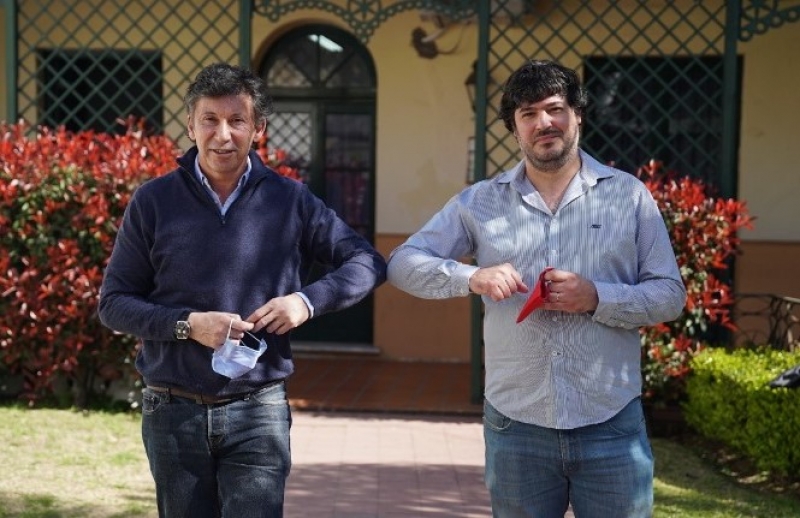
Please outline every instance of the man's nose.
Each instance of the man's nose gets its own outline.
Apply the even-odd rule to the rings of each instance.
[[[231,131],[231,127],[226,121],[222,121],[219,126],[217,130],[217,135],[218,133],[219,138],[226,141],[230,139]]]
[[[538,114],[536,121],[536,126],[541,129],[546,129],[552,126],[553,117],[545,111],[543,111]]]

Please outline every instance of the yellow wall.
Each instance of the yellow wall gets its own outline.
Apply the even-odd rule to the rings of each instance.
[[[749,241],[777,241],[800,242],[800,130],[797,125],[800,115],[800,51],[800,22],[795,22],[754,37],[752,41],[740,45],[740,52],[744,57],[740,160],[739,198],[747,202],[751,213],[757,217],[754,230],[742,232],[742,239]]]
[[[411,44],[411,31],[420,26],[430,34],[435,30],[434,24],[421,21],[419,12],[409,11],[392,17],[379,26],[367,45],[377,69],[377,146],[376,227],[379,234],[407,233],[417,229],[451,196],[466,185],[468,137],[474,133],[474,121],[464,82],[470,71],[477,51],[476,26],[454,27],[436,41],[439,49],[448,50],[455,45],[455,52],[429,59],[419,57]],[[352,30],[332,15],[309,10],[293,12],[275,25],[262,17],[256,17],[253,29],[255,56],[253,66],[257,67],[268,45],[280,34],[301,23],[323,22]]]

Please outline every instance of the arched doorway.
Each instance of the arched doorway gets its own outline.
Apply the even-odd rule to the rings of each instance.
[[[330,25],[309,25],[294,29],[283,36],[268,50],[259,68],[259,73],[266,82],[274,101],[275,111],[268,124],[269,146],[289,153],[289,160],[300,169],[302,177],[312,191],[353,228],[374,244],[375,128],[375,107],[376,77],[374,64],[366,48],[351,34]],[[332,346],[353,347],[373,343],[373,299],[371,295],[358,304],[344,311],[315,318],[294,331],[292,340],[303,342],[312,347]],[[318,266],[312,274],[312,278],[326,273]]]

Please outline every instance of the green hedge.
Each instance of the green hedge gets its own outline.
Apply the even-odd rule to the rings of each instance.
[[[708,349],[697,355],[692,362],[693,373],[687,384],[688,401],[684,405],[685,418],[688,424],[704,436],[722,441],[754,460],[759,468],[783,475],[800,476],[800,389],[770,388],[767,384],[784,370],[800,363],[800,351],[792,353],[772,350],[738,350],[731,352],[721,349]]]

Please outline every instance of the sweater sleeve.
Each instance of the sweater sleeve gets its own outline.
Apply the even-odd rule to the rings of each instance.
[[[134,195],[125,212],[105,274],[101,288],[98,308],[99,318],[104,325],[117,332],[131,334],[146,340],[167,341],[174,339],[173,332],[175,321],[186,318],[191,308],[174,308],[152,303],[147,299],[153,288],[154,270],[147,254],[152,247],[152,229],[148,223],[153,218],[148,218],[145,212],[140,188]]]
[[[318,316],[347,308],[357,303],[386,280],[386,261],[372,246],[369,242],[348,225],[320,200],[306,190],[303,204],[305,226],[302,239],[304,249],[316,261],[324,266],[327,272],[318,279],[304,287],[302,291],[314,309],[314,315]]]

